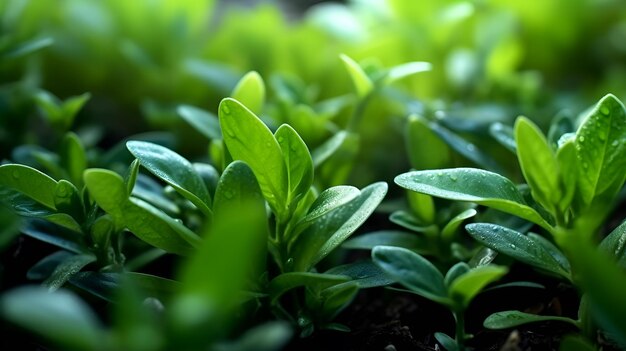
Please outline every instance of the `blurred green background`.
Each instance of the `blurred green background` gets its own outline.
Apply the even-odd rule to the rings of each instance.
[[[176,115],[176,106],[186,103],[214,112],[221,98],[228,96],[239,79],[250,70],[258,71],[267,85],[267,102],[260,116],[273,128],[286,121],[295,127],[312,149],[345,127],[355,108],[354,87],[338,55],[347,54],[373,75],[384,68],[412,61],[430,61],[433,70],[406,78],[380,91],[370,100],[356,129],[361,141],[349,180],[358,187],[374,180],[387,180],[410,167],[402,140],[408,114],[419,114],[432,121],[446,117],[447,127],[456,133],[488,136],[488,126],[495,122],[509,123],[519,115],[526,115],[545,127],[556,114],[579,112],[610,91],[622,100],[626,98],[626,2],[617,0],[553,0],[539,1],[483,0],[470,1],[354,0],[343,2],[298,1],[112,0],[60,0],[54,1],[0,0],[0,158],[9,158],[16,145],[29,143],[52,147],[54,138],[41,122],[41,113],[33,101],[42,89],[63,99],[88,92],[92,95],[72,126],[88,146],[107,148],[126,136],[147,131],[166,131],[172,135],[176,148],[194,158],[206,158],[208,142]],[[474,140],[489,150],[492,140]]]

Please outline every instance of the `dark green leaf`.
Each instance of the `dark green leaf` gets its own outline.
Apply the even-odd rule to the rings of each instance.
[[[470,267],[467,263],[463,262],[458,262],[458,263],[451,267],[446,274],[444,278],[444,282],[448,289],[451,285],[456,279],[470,271]]]
[[[43,285],[47,287],[51,291],[55,291],[61,287],[73,276],[89,264],[96,261],[96,257],[92,254],[80,254],[76,255],[73,255],[65,259],[58,264],[50,276],[44,281]]]
[[[50,276],[54,271],[57,266],[62,262],[66,260],[71,257],[76,256],[76,254],[68,251],[60,250],[62,251],[57,251],[45,257],[39,261],[27,271],[26,277],[31,280],[44,280]]]
[[[248,330],[235,341],[223,344],[219,344],[210,349],[213,351],[275,351],[282,350],[291,338],[293,333],[289,324],[283,321],[275,321],[266,323]]]
[[[525,324],[537,322],[550,321],[559,321],[569,323],[576,327],[580,327],[578,322],[566,317],[548,316],[543,316],[526,313],[518,311],[504,311],[492,314],[484,321],[483,325],[489,329],[505,329],[514,327]]]
[[[626,220],[616,228],[608,235],[603,239],[599,246],[601,250],[615,257],[621,267],[626,268]]]
[[[352,263],[334,267],[324,273],[327,274],[348,276],[357,284],[359,288],[368,288],[389,285],[396,282],[388,276],[382,269],[370,261],[364,261],[362,262]]]
[[[294,269],[298,271],[307,271],[345,241],[371,214],[383,199],[387,191],[387,183],[379,182],[363,188],[360,195],[344,205],[318,218],[306,229],[300,234],[290,249],[290,254],[294,261]]]
[[[457,351],[460,349],[459,348],[455,340],[446,334],[440,332],[436,332],[435,335],[436,340],[440,343],[445,350],[450,351]]]
[[[535,239],[513,230],[495,224],[477,223],[466,225],[467,232],[476,240],[484,245],[527,264],[551,273],[569,280],[571,280],[571,273],[563,268],[560,262],[545,248],[543,243],[539,242]]]
[[[343,248],[352,249],[370,250],[379,245],[388,246],[393,246],[406,248],[417,252],[428,244],[424,237],[413,233],[398,231],[383,230],[364,234],[348,240],[342,245]]]
[[[559,351],[569,351],[573,350],[580,351],[596,351],[598,350],[594,344],[590,341],[580,335],[565,335],[561,341],[559,347]]]
[[[38,240],[45,242],[76,253],[87,253],[89,250],[86,245],[82,236],[77,232],[65,230],[65,229],[51,225],[47,223],[38,221],[30,221],[22,230],[23,233]]]
[[[202,179],[197,173],[190,162],[178,154],[171,150],[162,146],[148,142],[136,141],[129,141],[126,145],[129,150],[140,162],[143,166],[156,176],[170,185],[207,215],[211,214],[210,206],[211,202],[209,193]]]
[[[33,39],[20,43],[6,52],[2,53],[2,57],[7,59],[12,58],[18,58],[40,50],[46,47],[53,45],[54,41],[51,37],[44,37],[42,38],[37,38]]]
[[[341,275],[336,275],[316,273],[306,272],[293,272],[289,273],[284,273],[279,275],[270,282],[269,288],[270,304],[276,304],[281,296],[290,290],[300,287],[308,287],[319,290],[335,285],[349,281],[350,281],[350,277]]]
[[[403,248],[384,246],[376,246],[372,252],[372,260],[391,277],[417,294],[436,302],[446,305],[450,305],[452,303],[448,297],[447,289],[444,283],[444,277],[433,264],[423,257],[409,250]]]
[[[553,229],[540,214],[524,202],[521,194],[510,180],[495,173],[478,169],[468,168],[456,168],[441,170],[417,171],[401,174],[395,178],[395,182],[402,187],[414,191],[452,200],[472,202],[490,207],[508,213],[513,214],[537,224],[549,230]]]

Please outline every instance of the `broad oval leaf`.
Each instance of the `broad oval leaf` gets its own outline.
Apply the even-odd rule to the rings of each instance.
[[[188,105],[182,105],[177,108],[177,113],[188,123],[201,134],[210,140],[223,138],[220,130],[218,117],[210,112],[199,108]]]
[[[466,309],[475,296],[488,284],[499,279],[509,271],[506,267],[489,265],[485,265],[470,270],[456,279],[452,281],[449,287],[449,294],[454,301],[460,304],[461,309]]]
[[[110,214],[116,221],[120,221],[124,216],[124,205],[128,200],[128,196],[127,188],[122,177],[116,173],[112,171],[104,169],[90,169],[85,171],[83,176],[85,184],[89,192],[90,197],[106,212]]]
[[[294,261],[294,269],[298,271],[307,271],[320,261],[341,244],[367,219],[383,199],[387,191],[387,183],[379,182],[370,185],[362,189],[360,195],[342,206],[318,218],[297,237],[290,249],[290,255]]]
[[[231,97],[240,102],[253,112],[256,114],[261,114],[265,100],[265,84],[260,74],[255,71],[252,71],[245,74],[239,81],[233,90]]]
[[[251,201],[257,203],[257,207],[260,207],[263,213],[265,212],[264,201],[257,181],[252,171],[247,164],[242,161],[234,161],[225,169],[220,178],[216,189],[214,205],[214,210],[217,214],[223,207],[236,207]]]
[[[224,135],[224,141],[233,159],[245,161],[250,167],[256,176],[264,196],[274,211],[279,215],[283,215],[286,210],[289,186],[287,169],[285,164],[280,146],[267,126],[249,110],[239,102],[233,99],[227,98],[220,103],[219,110],[220,125]]]
[[[608,191],[614,192],[608,195],[613,196],[622,186],[626,176],[624,172],[626,165],[626,110],[623,104],[612,94],[608,94],[600,100],[581,125],[576,133],[576,155],[580,166],[579,181],[578,185],[581,196],[585,204],[590,204],[594,197]]]
[[[434,196],[452,200],[473,202],[515,215],[537,224],[548,230],[552,229],[551,225],[535,210],[525,203],[521,194],[510,180],[493,172],[471,168],[455,168],[439,170],[415,171],[402,174],[395,178],[395,183],[406,189]]]
[[[571,272],[564,269],[559,261],[545,248],[543,244],[530,237],[518,232],[495,224],[479,223],[465,225],[467,232],[476,240],[484,245],[493,249],[501,253],[512,257],[522,262],[551,273],[571,281]]]
[[[544,135],[534,123],[524,117],[520,117],[516,120],[515,127],[515,137],[517,145],[517,154],[521,169],[525,179],[530,187],[533,198],[545,208],[554,213],[556,204],[562,197],[559,181],[558,167],[556,158]]]
[[[376,246],[372,252],[372,258],[375,263],[392,278],[417,294],[436,302],[450,306],[451,302],[448,296],[447,288],[444,283],[444,277],[431,262],[414,252],[403,248],[384,246]]]
[[[175,152],[165,147],[148,142],[138,141],[130,141],[126,144],[128,149],[139,161],[143,166],[156,176],[170,185],[207,215],[211,214],[210,206],[211,202],[209,193],[201,177],[198,175],[193,166],[189,161]]]
[[[358,96],[362,98],[366,97],[368,94],[374,90],[374,85],[372,81],[363,70],[360,65],[347,55],[341,54],[340,57],[343,63],[351,78]]]
[[[287,124],[283,124],[278,129],[275,134],[276,139],[281,148],[284,161],[286,165],[288,174],[290,198],[292,201],[301,197],[308,191],[313,181],[313,162],[309,151],[305,143],[295,130]]]
[[[43,205],[51,209],[55,209],[54,198],[57,182],[52,178],[42,172],[31,167],[19,164],[6,164],[0,166],[0,186],[4,186],[15,190],[25,195]]]
[[[487,317],[483,323],[483,326],[489,329],[505,329],[514,327],[525,324],[537,322],[550,321],[559,321],[569,323],[580,329],[580,326],[578,322],[566,317],[548,316],[544,316],[526,313],[512,310],[513,311],[507,311],[497,312]]]
[[[463,262],[458,262],[458,263],[452,266],[446,273],[444,280],[445,285],[449,288],[454,281],[461,276],[465,274],[471,270],[471,268],[467,263]]]
[[[26,286],[6,292],[0,299],[0,312],[4,319],[36,333],[68,349],[93,350],[103,348],[104,332],[96,316],[82,300],[69,291],[61,290],[52,293],[41,287]]]

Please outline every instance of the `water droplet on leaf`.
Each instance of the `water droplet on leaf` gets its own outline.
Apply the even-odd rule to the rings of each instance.
[[[603,106],[600,108],[600,112],[605,115],[609,115],[609,111],[610,112],[608,107],[607,106]]]

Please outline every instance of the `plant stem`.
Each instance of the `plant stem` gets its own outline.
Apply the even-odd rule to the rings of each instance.
[[[465,327],[464,312],[462,311],[458,312],[454,312],[453,314],[456,321],[456,328],[455,339],[457,344],[458,350],[459,351],[464,351],[465,349],[465,331],[464,329]]]

